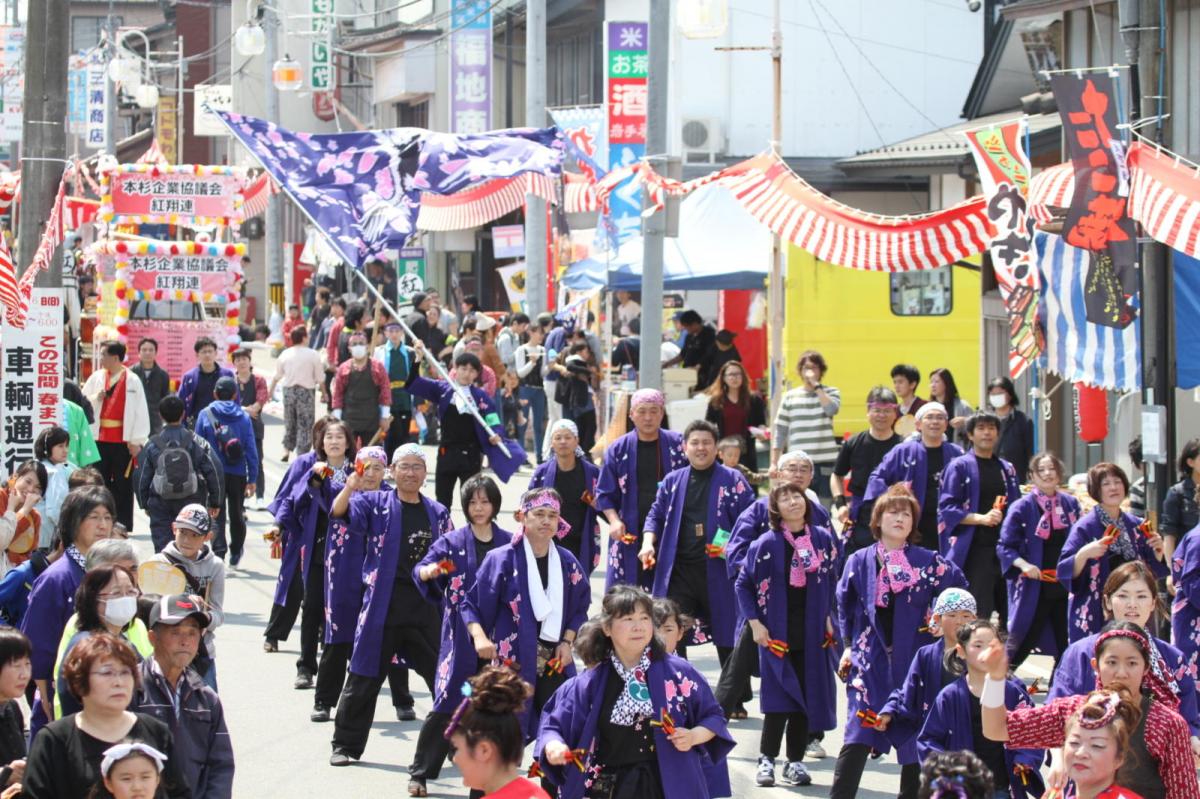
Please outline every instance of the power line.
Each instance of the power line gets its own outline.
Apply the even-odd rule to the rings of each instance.
[[[460,26],[453,27],[445,33],[411,46],[392,51],[374,52],[363,52],[349,51],[334,46],[333,51],[343,54],[361,58],[378,58],[410,53],[423,48],[435,45],[447,39],[454,34],[464,29],[493,11],[507,0],[495,0],[490,5]]]

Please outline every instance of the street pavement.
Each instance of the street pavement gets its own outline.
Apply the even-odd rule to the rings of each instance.
[[[278,566],[262,537],[273,521],[268,511],[248,510],[247,548],[239,570],[228,573],[224,624],[218,631],[218,677],[221,697],[236,756],[235,798],[258,797],[407,796],[407,772],[422,722],[397,722],[385,682],[364,759],[349,767],[335,768],[328,765],[333,724],[309,721],[314,692],[292,688],[299,649],[299,623],[275,655],[262,652],[262,635],[271,606]],[[824,742],[828,758],[804,761],[814,780],[807,788],[779,787],[763,790],[754,785],[761,720],[756,700],[748,706],[752,718],[729,725],[738,744],[728,759],[734,797],[757,795],[765,790],[808,796],[827,796],[841,739],[840,729],[827,733]],[[868,799],[895,797],[899,785],[899,769],[892,756],[869,762],[858,796]],[[281,462],[283,421],[264,413],[267,498],[272,496],[288,465]],[[524,470],[502,487],[503,507],[499,524],[513,529],[512,514],[532,472]],[[466,797],[458,770],[448,761],[439,780],[428,783],[430,796]],[[714,687],[720,672],[714,647],[692,647],[690,657]],[[422,680],[412,673],[410,683],[419,720],[430,710],[430,699]],[[151,554],[146,517],[138,509],[134,535],[142,555]],[[1049,659],[1033,657],[1021,673],[1021,677],[1048,676]],[[604,590],[604,572],[598,571],[592,579],[593,608],[597,607]],[[434,448],[426,447],[431,465],[425,492],[432,497]],[[845,718],[845,696],[838,684],[839,719]],[[465,522],[457,506],[453,514],[456,527]],[[777,778],[782,774],[782,758],[778,763]]]

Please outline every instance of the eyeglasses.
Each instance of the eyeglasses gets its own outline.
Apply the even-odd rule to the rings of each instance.
[[[394,467],[398,472],[405,473],[416,473],[425,471],[427,467],[423,464],[398,464]]]
[[[109,667],[106,667],[90,672],[90,676],[97,677],[112,681],[121,681],[133,678],[133,672],[127,668],[118,669]]]

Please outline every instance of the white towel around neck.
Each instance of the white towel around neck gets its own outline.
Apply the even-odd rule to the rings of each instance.
[[[558,642],[561,638],[563,622],[564,598],[563,574],[556,546],[551,541],[548,553],[548,588],[543,588],[534,552],[527,536],[523,536],[522,541],[526,559],[528,588],[531,604],[535,618],[541,624],[539,638],[548,642]]]

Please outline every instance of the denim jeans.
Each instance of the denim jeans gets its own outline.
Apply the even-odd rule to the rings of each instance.
[[[541,445],[545,433],[547,409],[546,404],[546,395],[543,389],[537,387],[522,385],[519,389],[519,399],[528,401],[529,405],[522,408],[527,419],[532,419],[534,448],[536,452],[536,463],[542,463],[544,459]],[[523,447],[525,446],[524,435],[522,430],[519,442]]]

